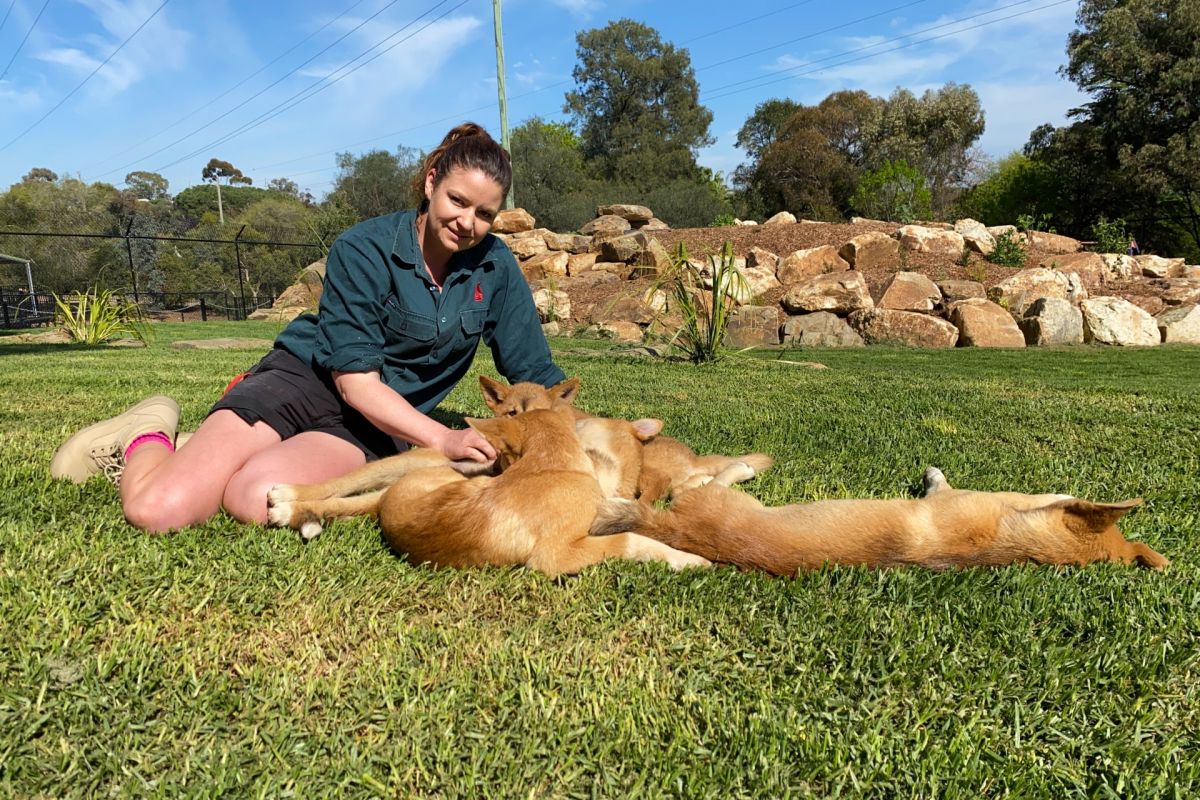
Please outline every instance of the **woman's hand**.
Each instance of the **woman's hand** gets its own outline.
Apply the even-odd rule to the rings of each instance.
[[[481,463],[492,461],[497,457],[497,453],[490,443],[480,434],[472,428],[457,430],[448,429],[446,435],[436,444],[436,449],[452,460],[467,460]]]

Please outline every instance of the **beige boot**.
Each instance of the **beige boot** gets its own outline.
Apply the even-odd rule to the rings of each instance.
[[[52,476],[82,483],[94,475],[102,473],[117,486],[124,468],[124,452],[137,435],[159,432],[174,440],[179,416],[179,406],[173,399],[159,394],[145,399],[118,416],[91,425],[72,436],[55,452],[50,468]]]

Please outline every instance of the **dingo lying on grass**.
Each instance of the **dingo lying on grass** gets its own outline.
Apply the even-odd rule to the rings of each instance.
[[[774,459],[762,453],[752,453],[735,457],[718,455],[699,456],[681,441],[666,436],[645,439],[639,470],[640,476],[633,494],[623,492],[619,495],[628,499],[636,497],[645,503],[650,504],[682,487],[705,477],[712,478],[738,464],[744,467],[736,470],[739,480],[748,480],[771,466]],[[565,405],[571,407],[579,420],[587,419],[591,416],[574,407],[573,403],[578,393],[579,378],[571,378],[548,389],[534,383],[519,383],[509,386],[485,376],[479,376],[485,401],[496,417],[505,417],[525,411]]]
[[[467,477],[451,467],[448,459],[435,451],[416,449],[365,466],[340,479],[311,486],[278,485],[269,491],[269,520],[274,524],[298,529],[306,539],[320,533],[323,518],[372,514],[378,518],[384,538],[395,552],[407,555],[413,563],[428,562],[439,566],[524,565],[551,575],[574,572],[609,557],[664,561],[674,569],[709,565],[709,561],[636,534],[595,537],[587,533],[607,489],[629,480],[621,455],[639,451],[639,440],[657,421],[643,421],[642,431],[632,423],[616,420],[587,421],[584,437],[609,460],[598,472],[576,431],[575,416],[570,408],[558,407],[487,420],[466,420],[497,449],[500,475]]]
[[[920,499],[831,500],[769,508],[747,494],[727,487],[741,477],[733,472],[689,491],[685,486],[669,510],[661,510],[639,503],[614,498],[601,506],[592,534],[633,531],[714,561],[783,576],[829,564],[884,566],[915,565],[936,569],[1021,563],[1082,565],[1104,560],[1162,570],[1170,561],[1143,543],[1126,541],[1115,523],[1142,500],[1136,499],[1115,503],[1095,503],[1059,494],[1030,495],[1011,492],[982,492],[952,489],[939,469],[929,468],[924,475],[925,496]]]

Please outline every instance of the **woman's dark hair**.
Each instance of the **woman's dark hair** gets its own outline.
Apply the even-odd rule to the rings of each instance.
[[[422,211],[428,207],[428,200],[425,196],[425,179],[430,170],[434,170],[433,185],[438,185],[447,174],[456,168],[478,169],[502,187],[504,195],[508,192],[512,182],[512,167],[509,153],[489,135],[485,129],[473,122],[466,122],[450,130],[439,145],[427,155],[412,183],[412,192]]]

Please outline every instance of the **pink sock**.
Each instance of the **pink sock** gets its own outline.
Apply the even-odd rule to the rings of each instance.
[[[174,452],[175,448],[171,438],[162,432],[153,432],[137,435],[130,443],[125,450],[123,459],[127,462],[131,453],[138,447],[143,444],[149,442],[157,442],[166,446],[170,452]]]

